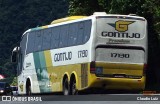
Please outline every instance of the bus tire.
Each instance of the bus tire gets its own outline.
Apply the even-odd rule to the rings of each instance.
[[[78,95],[78,91],[76,87],[76,81],[74,77],[71,81],[70,86],[70,94],[73,95]]]
[[[63,95],[69,95],[69,87],[68,78],[65,78],[63,82]]]
[[[31,85],[29,80],[27,80],[26,89],[26,94],[27,96],[32,95],[31,89]]]

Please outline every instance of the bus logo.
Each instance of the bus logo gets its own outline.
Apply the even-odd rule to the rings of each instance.
[[[124,32],[128,30],[128,26],[136,21],[128,21],[118,20],[120,21],[116,21],[114,25],[114,23],[108,23],[109,25],[115,28],[115,30],[117,30],[119,32]]]

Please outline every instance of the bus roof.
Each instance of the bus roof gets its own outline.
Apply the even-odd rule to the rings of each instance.
[[[51,24],[54,24],[64,22],[73,20],[80,19],[87,17],[88,16],[72,16],[64,18],[63,18],[52,21]]]
[[[22,38],[24,34],[31,31],[39,30],[47,28],[49,28],[49,25],[56,25],[56,24],[68,22],[74,20],[72,21],[77,20],[83,19],[87,17],[90,18],[91,18],[95,17],[93,18],[98,17],[106,17],[106,16],[110,18],[113,18],[114,17],[127,19],[128,18],[132,18],[136,19],[137,18],[138,19],[145,20],[145,18],[138,16],[134,14],[135,15],[131,14],[127,15],[115,14],[107,14],[104,12],[94,12],[96,13],[92,13],[94,14],[90,16],[72,16],[59,19],[55,20],[52,21],[51,24],[44,26],[42,26],[34,28],[28,29],[22,36]]]

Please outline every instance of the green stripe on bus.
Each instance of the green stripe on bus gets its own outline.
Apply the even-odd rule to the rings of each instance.
[[[36,69],[41,68],[39,56],[39,54],[40,53],[37,52],[33,53],[33,54],[35,66]]]
[[[46,86],[50,84],[50,82],[48,74],[46,67],[45,57],[43,52],[35,52],[37,53],[33,53],[35,65],[37,75],[38,81],[39,82],[40,92],[43,92],[41,93],[46,92],[51,92],[51,88]]]
[[[39,52],[39,56],[41,68],[46,68],[46,64],[45,59],[44,52]]]

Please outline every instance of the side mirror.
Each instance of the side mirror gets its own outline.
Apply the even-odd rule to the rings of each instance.
[[[16,63],[18,58],[19,47],[15,47],[12,52],[11,61],[11,62]]]

